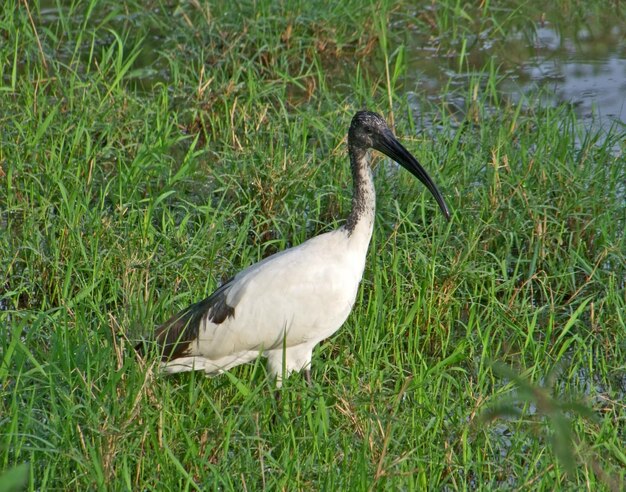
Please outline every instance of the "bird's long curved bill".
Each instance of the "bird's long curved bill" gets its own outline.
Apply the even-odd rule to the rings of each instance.
[[[450,212],[446,204],[442,195],[430,177],[414,156],[390,133],[386,135],[373,147],[377,150],[383,153],[401,165],[415,176],[424,184],[434,197],[447,220],[450,220]]]

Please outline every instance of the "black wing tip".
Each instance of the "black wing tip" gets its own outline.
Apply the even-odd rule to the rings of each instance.
[[[235,316],[235,309],[226,303],[227,291],[232,282],[232,278],[221,286],[210,296],[202,301],[192,304],[167,320],[156,328],[153,336],[142,340],[135,345],[134,349],[139,356],[143,358],[155,352],[163,363],[188,355],[192,344],[198,341],[202,322],[206,319],[212,323],[219,324]]]
[[[133,346],[133,349],[139,358],[145,359],[152,357],[160,359],[161,362],[166,362],[177,358],[186,355],[192,342],[197,339],[199,320],[197,316],[190,315],[190,309],[195,306],[191,306],[172,317],[157,327],[152,337],[142,339]]]
[[[172,342],[166,339],[161,341],[155,340],[148,340],[144,339],[132,347],[138,357],[143,360],[152,357],[158,358],[161,362],[167,362],[186,355],[192,342],[190,341],[176,341]]]

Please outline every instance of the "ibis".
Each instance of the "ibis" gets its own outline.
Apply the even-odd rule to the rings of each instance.
[[[310,384],[310,368],[313,349],[319,342],[335,333],[346,320],[352,310],[363,273],[375,215],[375,190],[370,164],[370,149],[375,149],[397,162],[422,182],[434,197],[446,219],[450,220],[450,213],[442,195],[420,163],[396,138],[382,117],[370,111],[359,111],[353,116],[348,134],[348,148],[353,184],[351,210],[344,225],[335,230],[314,237],[299,245],[274,254],[244,269],[218,288],[207,298],[190,306],[173,316],[156,329],[151,341],[158,349],[161,368],[167,373],[190,371],[204,371],[209,375],[218,374],[263,356],[267,359],[269,373],[275,377],[277,386],[292,372],[304,370],[305,378]],[[136,348],[142,354],[146,347],[142,341]]]

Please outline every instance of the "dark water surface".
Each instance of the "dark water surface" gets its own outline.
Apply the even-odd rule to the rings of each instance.
[[[517,76],[509,78],[501,87],[515,99],[542,88],[547,89],[545,101],[554,104],[571,103],[580,119],[587,120],[599,118],[605,124],[626,122],[626,33],[623,26],[607,26],[606,31],[592,33],[586,28],[580,28],[573,37],[564,36],[549,26],[539,27],[536,32],[535,45],[529,48],[532,55],[525,63],[521,64]]]
[[[498,77],[497,90],[502,97],[516,104],[538,104],[544,106],[570,105],[584,126],[605,129],[616,126],[623,130],[626,123],[626,24],[618,19],[612,24],[606,21],[575,26],[538,20],[530,30],[513,30],[502,39],[489,32],[461,40],[468,48],[465,60],[459,64],[459,56],[450,56],[423,45],[408,46],[409,78],[413,80],[416,93],[427,93],[431,99],[448,98],[449,88],[456,89],[460,99],[466,96],[471,81],[477,78],[488,79],[488,65],[495,67]],[[465,104],[453,97],[452,103],[461,108]]]

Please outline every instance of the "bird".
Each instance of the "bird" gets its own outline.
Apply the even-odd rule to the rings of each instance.
[[[420,180],[434,197],[445,218],[449,221],[451,214],[441,193],[419,162],[396,138],[383,117],[374,112],[364,110],[354,113],[348,132],[348,151],[353,183],[351,210],[344,224],[334,230],[313,237],[298,245],[276,253],[246,268],[221,285],[206,299],[190,305],[157,327],[152,337],[139,343],[135,348],[143,356],[152,342],[160,359],[160,368],[167,374],[190,371],[203,371],[209,376],[223,373],[236,366],[256,360],[260,355],[267,359],[268,373],[275,378],[276,387],[280,388],[284,378],[295,372],[304,371],[305,380],[311,385],[311,366],[313,349],[318,343],[334,334],[345,322],[353,308],[364,271],[369,244],[372,236],[375,213],[375,189],[370,163],[372,149],[382,153],[399,164]]]

